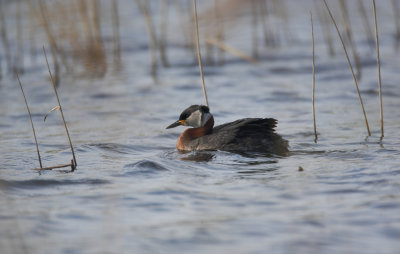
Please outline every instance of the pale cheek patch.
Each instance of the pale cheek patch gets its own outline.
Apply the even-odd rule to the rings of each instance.
[[[195,128],[201,127],[201,113],[200,111],[196,111],[192,113],[189,118],[186,119],[185,124],[187,126],[191,126]]]

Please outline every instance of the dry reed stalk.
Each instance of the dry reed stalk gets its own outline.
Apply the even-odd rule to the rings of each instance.
[[[208,101],[206,88],[205,85],[203,69],[201,57],[200,47],[199,36],[198,15],[197,17],[197,7],[196,0],[193,0],[193,4],[194,8],[193,9],[194,13],[195,29],[196,39],[197,53],[198,61],[200,72],[201,79],[202,83],[202,88],[206,106],[209,107]]]
[[[29,47],[31,61],[36,63],[36,32],[35,30],[38,25],[35,21],[35,18],[33,12],[29,12],[29,34]]]
[[[62,119],[65,129],[68,139],[70,146],[71,151],[72,153],[73,159],[71,162],[71,169],[73,172],[76,168],[77,164],[75,155],[72,143],[67,126],[64,115],[62,107],[60,101],[57,91],[56,87],[50,68],[47,57],[46,51],[44,45],[43,47],[43,51],[48,69],[51,81],[57,100],[59,109]]]
[[[189,53],[193,55],[193,65],[195,65],[198,61],[196,45],[196,38],[195,34],[197,34],[192,30],[195,25],[195,21],[193,15],[191,14],[193,11],[190,1],[185,1],[186,3],[186,10],[184,10],[187,15],[188,20],[184,22],[187,24],[185,29],[189,39],[188,44],[189,42],[188,47]]]
[[[43,167],[39,169],[36,170],[50,170],[59,168],[70,167],[72,168],[73,166],[73,162],[71,159],[71,163],[67,164],[57,165],[55,166]],[[71,170],[73,171],[76,169]]]
[[[215,64],[214,61],[214,48],[212,44],[206,43],[205,48],[205,65],[208,66],[213,66]],[[205,36],[207,36],[206,34]]]
[[[92,29],[91,30],[90,20],[87,9],[88,9],[86,1],[79,1],[77,2],[79,5],[79,12],[81,16],[82,22],[82,26],[84,30],[84,34],[85,34],[88,41],[87,42],[89,46],[94,44],[93,40]]]
[[[274,2],[277,6],[279,10],[281,17],[283,21],[283,29],[282,29],[285,35],[287,41],[290,43],[294,41],[294,33],[291,33],[289,24],[290,22],[290,16],[288,13],[286,4],[284,0],[275,0],[275,2]]]
[[[275,31],[273,31],[275,43],[274,47],[275,46],[280,46],[282,43],[282,38],[283,32],[281,28],[276,26],[272,26],[273,30]],[[271,0],[273,1],[268,1],[271,3],[270,10],[271,13],[278,14],[280,15],[280,1],[282,0]],[[265,0],[267,1],[269,0]]]
[[[391,0],[393,13],[395,26],[396,30],[396,47],[399,47],[400,43],[400,16],[399,9],[397,5],[397,1],[395,0]]]
[[[93,22],[94,39],[95,45],[93,54],[91,58],[92,62],[92,66],[93,64],[96,68],[96,76],[103,77],[105,74],[107,70],[107,65],[102,38],[101,33],[100,23],[100,19],[101,15],[99,15],[100,9],[100,1],[95,0],[91,0],[91,7],[93,13],[92,16]]]
[[[272,33],[271,29],[269,25],[268,16],[267,1],[261,1],[260,3],[260,7],[262,22],[261,22],[263,30],[264,36],[264,41],[266,46],[275,46],[274,37]]]
[[[104,50],[103,44],[101,36],[100,25],[99,5],[99,1],[90,0],[92,1],[78,1],[78,8],[82,21],[83,35],[86,36],[86,47],[84,47],[83,54],[87,71],[92,75],[101,77],[105,75],[107,69],[107,65]],[[82,57],[81,53],[78,57]]]
[[[120,40],[119,21],[119,17],[118,4],[117,0],[112,0],[112,17],[113,37],[113,46],[114,64],[117,70],[118,69],[119,69],[121,63],[120,46]]]
[[[99,13],[100,9],[100,1],[92,0],[90,1],[91,5],[92,15],[91,14],[92,19],[93,29],[93,34],[95,41],[96,44],[102,44],[101,36],[100,21],[100,17]]]
[[[34,14],[45,31],[47,38],[48,41],[51,46],[52,50],[52,54],[54,59],[54,65],[58,64],[58,55],[60,58],[62,63],[68,72],[70,72],[70,68],[66,59],[64,52],[60,49],[55,37],[55,36],[50,27],[50,23],[49,23],[47,15],[48,13],[47,7],[45,3],[43,3],[43,0],[39,0],[39,11],[37,11],[35,7],[33,5],[30,0],[26,0],[30,9]],[[56,72],[56,84],[58,87],[59,74],[58,76]]]
[[[357,79],[352,66],[347,50],[342,37],[339,31],[339,29],[331,11],[327,3],[326,4],[326,0],[323,0],[326,7],[333,23],[335,27],[345,53],[346,58],[353,77],[353,78],[356,88],[358,96],[361,106],[365,122],[368,134],[368,136],[371,136],[371,132],[370,131],[368,122],[361,95],[359,89]]]
[[[34,140],[35,142],[38,159],[40,168],[40,169],[44,168],[42,166],[41,158],[38,145],[36,134],[32,118],[31,114],[27,101],[22,85],[19,77],[18,72],[15,72],[16,75],[18,80],[21,91],[23,96],[28,113],[30,119],[32,131],[33,131]]]
[[[166,52],[167,44],[167,39],[168,19],[168,1],[164,0],[160,0],[160,26],[159,24],[160,30],[160,36],[158,45],[160,53],[161,61],[164,67],[168,68],[170,66],[168,60]]]
[[[22,34],[23,34],[21,21],[22,23],[21,14],[21,5],[20,1],[16,1],[16,11],[15,15],[16,23],[17,45],[17,50],[15,54],[14,67],[14,72],[18,71],[18,72],[23,74],[24,70],[24,62],[23,41]]]
[[[334,56],[335,54],[335,47],[334,47],[332,38],[331,34],[331,30],[329,24],[329,18],[325,15],[323,14],[324,10],[323,7],[320,6],[320,2],[317,0],[315,0],[315,5],[317,9],[316,14],[317,12],[317,16],[320,21],[322,25],[321,29],[322,31],[325,42],[328,46],[328,51],[330,56]]]
[[[252,49],[252,54],[253,58],[257,59],[259,58],[258,45],[258,13],[256,3],[257,5],[257,0],[252,0],[251,2],[252,20],[252,44],[253,42]]]
[[[384,136],[384,129],[383,112],[382,93],[381,71],[380,56],[379,45],[378,28],[376,12],[376,7],[375,0],[372,0],[373,4],[373,10],[374,20],[375,32],[376,48],[377,60],[378,78],[379,98],[380,115],[381,135],[380,139],[382,140]]]
[[[206,43],[209,44],[216,46],[223,51],[225,51],[246,61],[253,64],[258,64],[258,61],[252,57],[247,55],[247,54],[221,41],[219,41],[215,39],[208,39],[207,38]]]
[[[151,74],[154,80],[156,80],[157,76],[157,68],[158,68],[156,55],[157,41],[156,35],[151,16],[149,3],[147,0],[141,1],[143,0],[136,0],[137,5],[145,20],[146,26],[148,32],[149,40],[149,45],[151,61]]]
[[[4,15],[4,11],[3,9],[5,5],[3,2],[5,1],[1,1],[0,4],[0,25],[1,33],[0,31],[3,46],[4,48],[5,56],[7,67],[6,69],[9,70],[11,69],[11,62],[10,47],[8,39],[7,30],[6,20]]]
[[[312,12],[310,11],[311,30],[312,32],[312,109],[313,121],[314,133],[315,139],[314,137],[314,141],[316,144],[318,139],[316,126],[315,107],[315,50],[314,33],[314,29]]]
[[[179,0],[174,0],[176,1],[173,1],[177,13],[183,13],[183,15],[179,15],[180,17],[180,21],[179,23],[181,31],[184,37],[184,40],[183,45],[189,52],[193,57],[194,61],[192,62],[194,62],[198,61],[194,58],[196,58],[195,47],[195,43],[193,34],[190,28],[194,27],[193,26],[193,19],[191,14],[189,14],[193,12],[190,10],[189,12],[189,7],[185,8],[186,6],[181,5]],[[189,5],[189,1],[188,1],[183,2],[188,4],[186,5]]]
[[[214,4],[215,18],[217,26],[215,32],[216,33],[215,36],[217,40],[222,42],[224,39],[224,27],[223,20],[222,16],[223,14],[220,10],[217,0],[214,0]],[[224,55],[223,50],[219,50],[218,52],[217,63],[218,65],[222,65],[224,62]]]
[[[359,56],[353,39],[352,32],[349,15],[347,7],[345,0],[339,0],[339,1],[343,15],[343,18],[345,26],[346,36],[350,45],[353,55],[354,61],[357,71],[357,79],[360,80],[362,75],[362,68]]]
[[[359,8],[361,15],[361,16],[363,19],[363,23],[365,31],[366,31],[368,44],[369,44],[372,50],[374,47],[374,37],[369,23],[369,19],[363,3],[363,0],[359,0]]]

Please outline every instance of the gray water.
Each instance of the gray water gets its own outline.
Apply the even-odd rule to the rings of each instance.
[[[0,82],[0,253],[400,253],[400,165],[399,54],[395,47],[394,30],[390,1],[379,1],[378,10],[380,28],[385,136],[380,143],[379,105],[375,53],[368,47],[361,24],[354,21],[356,42],[364,65],[360,86],[372,134],[368,137],[356,91],[340,43],[332,29],[336,55],[329,57],[320,27],[316,22],[316,107],[318,142],[314,143],[311,103],[311,43],[308,10],[314,6],[314,1],[287,7],[291,15],[288,28],[294,39],[275,48],[260,47],[260,62],[256,66],[225,53],[226,64],[219,66],[205,66],[205,76],[211,111],[218,124],[246,117],[272,117],[279,120],[277,131],[290,142],[291,155],[284,157],[246,156],[220,151],[179,154],[174,146],[183,127],[168,130],[164,128],[179,117],[180,112],[190,105],[204,103],[198,70],[191,55],[177,43],[167,51],[172,67],[159,69],[156,85],[150,74],[145,25],[140,15],[130,16],[135,6],[130,2],[122,1],[121,6],[122,69],[118,72],[108,71],[104,78],[90,78],[64,73],[58,89],[79,165],[76,171],[70,172],[66,169],[39,172],[33,169],[39,167],[27,113],[15,77],[8,73]],[[56,105],[44,60],[39,50],[36,60],[26,60],[26,71],[21,77],[33,116],[44,166],[68,163],[72,158],[58,111],[52,112],[44,124],[43,115]],[[229,35],[233,45],[250,54],[252,49],[250,18],[245,16]],[[179,21],[174,11],[171,15],[171,30]],[[170,37],[171,42],[179,42],[180,34]]]

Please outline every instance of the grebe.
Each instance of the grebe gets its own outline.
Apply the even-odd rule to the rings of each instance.
[[[258,152],[270,154],[285,155],[288,153],[288,142],[275,132],[275,128],[278,121],[272,118],[246,118],[227,123],[214,127],[214,119],[207,106],[201,105],[192,105],[183,111],[178,120],[167,127],[166,129],[174,128],[181,125],[194,127],[185,130],[179,137],[176,145],[179,152],[187,152],[199,150],[220,150],[243,153],[250,152]]]

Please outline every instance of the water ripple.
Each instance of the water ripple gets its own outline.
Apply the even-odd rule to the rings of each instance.
[[[111,181],[100,179],[87,179],[73,180],[67,179],[63,180],[45,179],[20,180],[11,180],[9,181],[0,179],[0,188],[3,189],[11,188],[24,189],[31,189],[47,187],[52,187],[70,185],[98,185],[109,184],[110,182]]]

